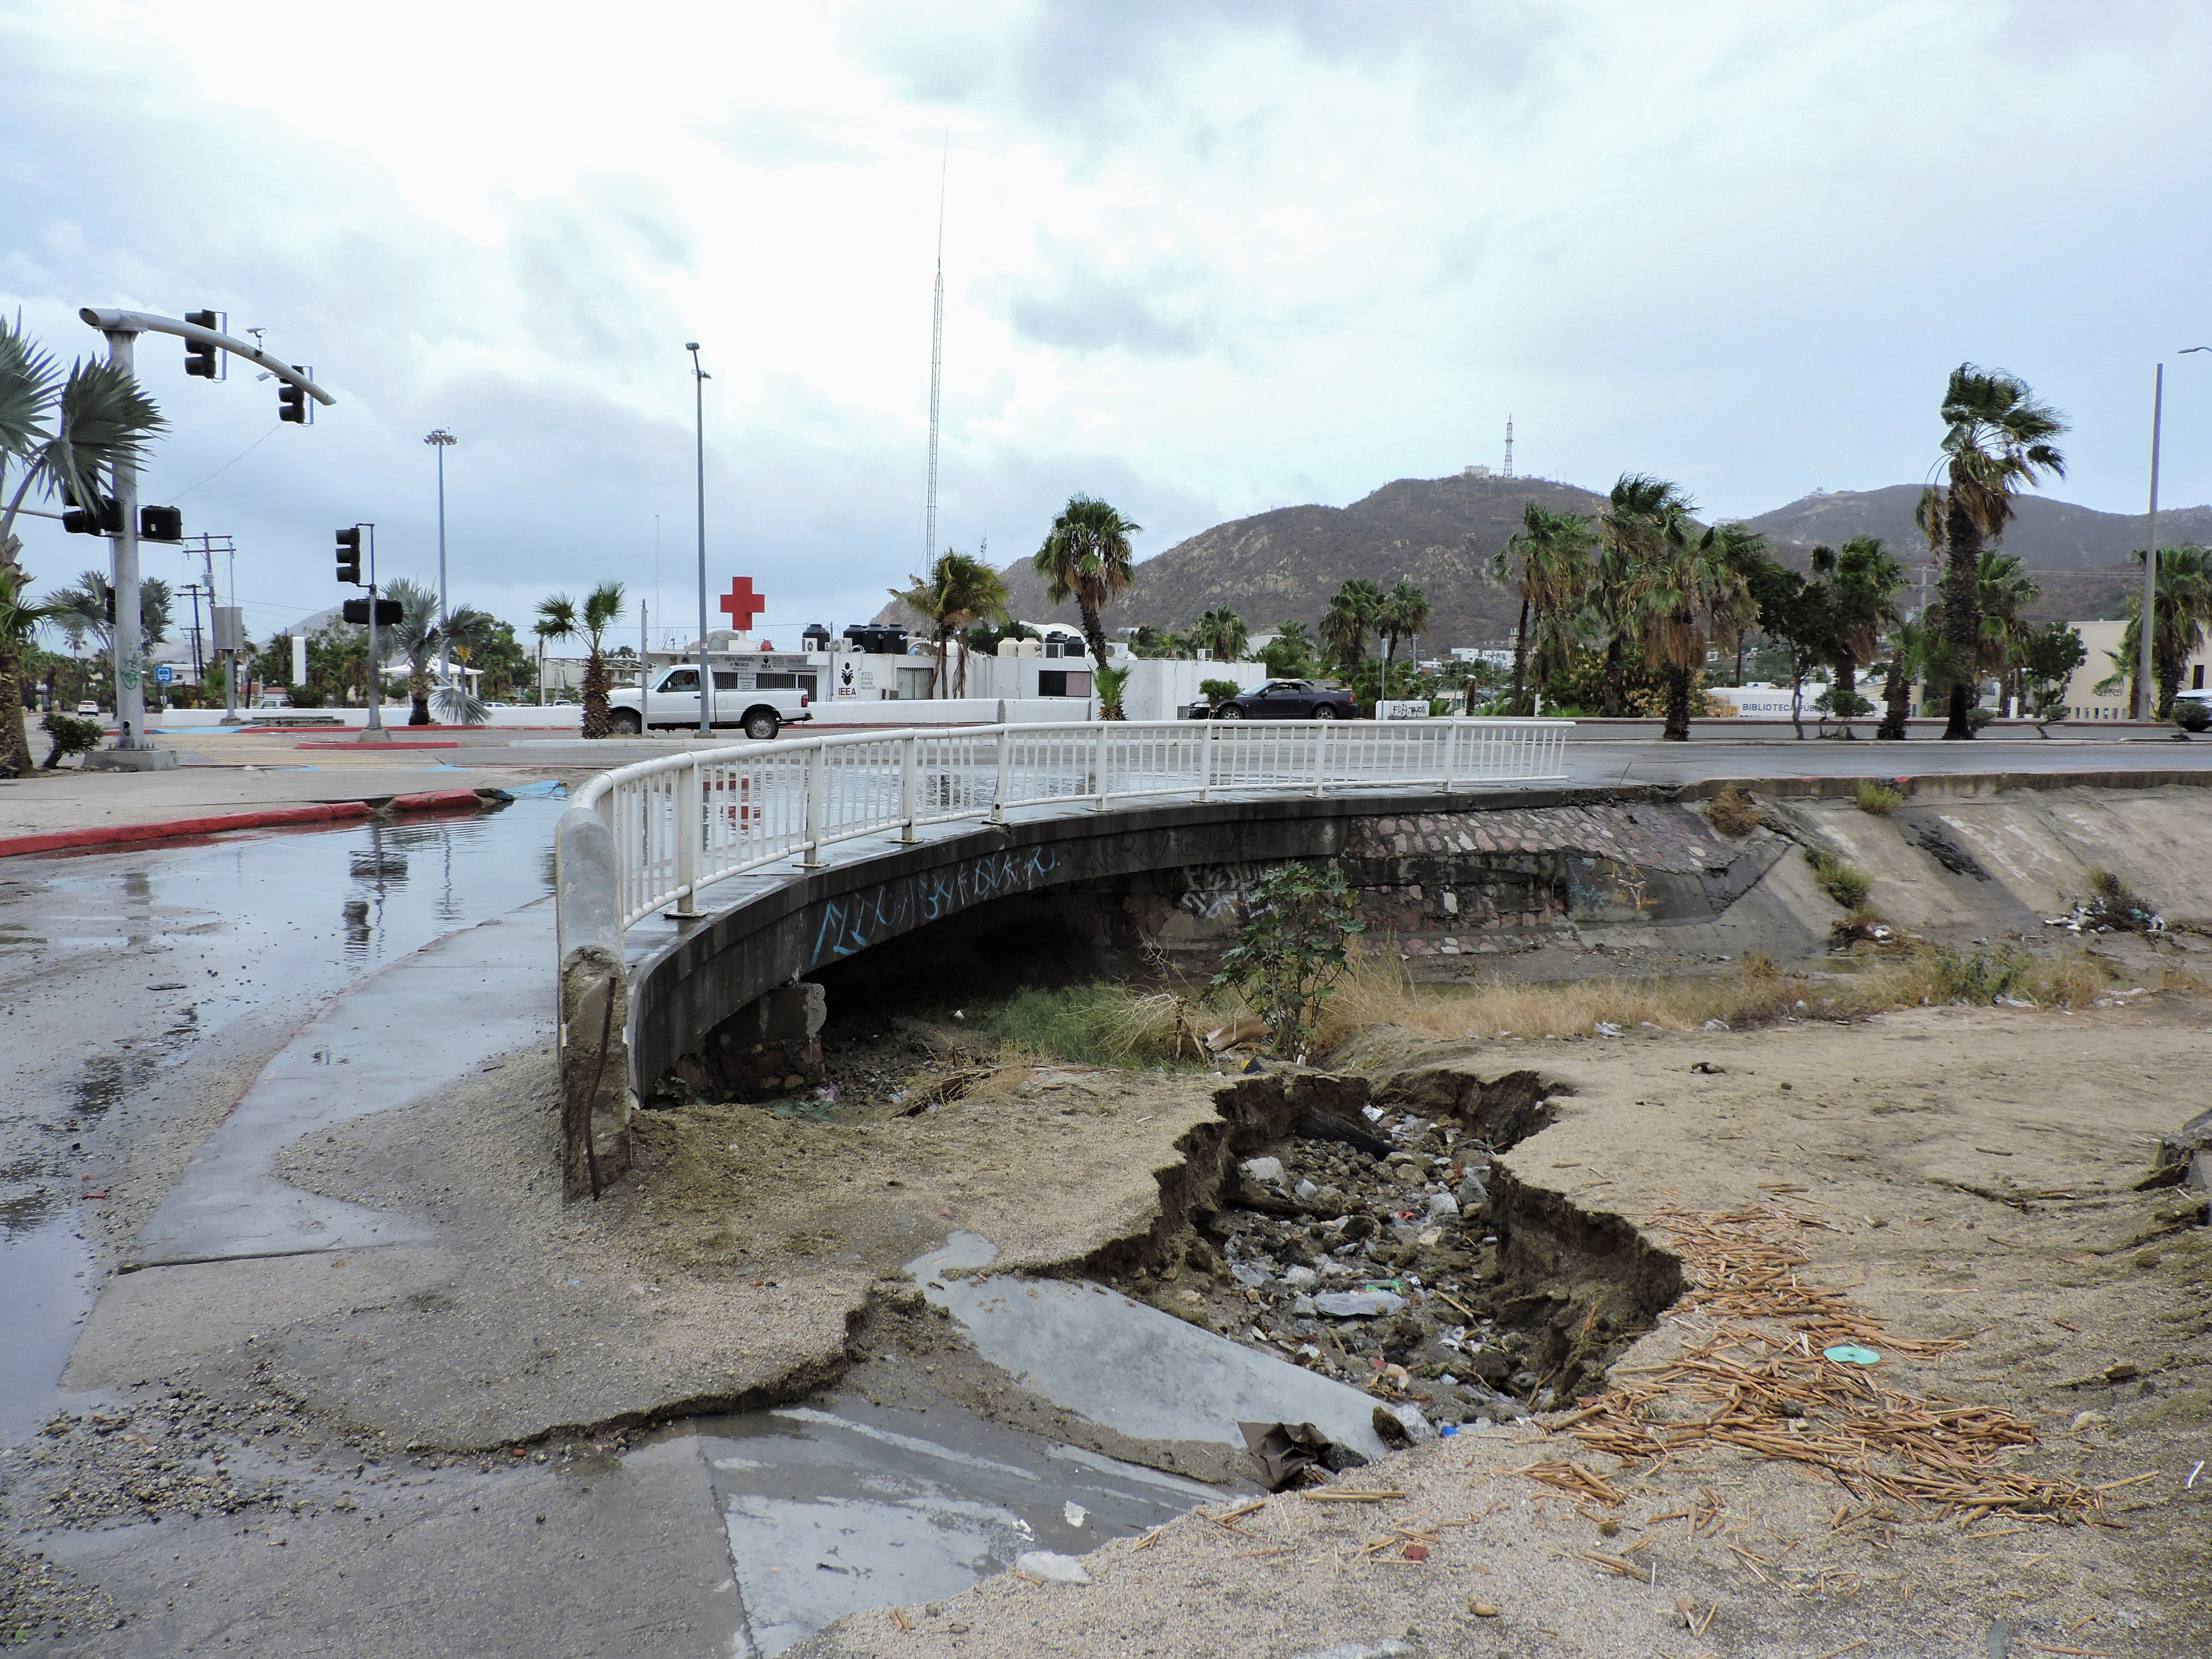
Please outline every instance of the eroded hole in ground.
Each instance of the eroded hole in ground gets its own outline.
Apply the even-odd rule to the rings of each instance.
[[[1493,1158],[1553,1121],[1555,1085],[1526,1071],[1486,1081],[1461,1073],[1455,1088],[1430,1093],[1451,1103],[1449,1115],[1429,1116],[1396,1104],[1370,1108],[1342,1133],[1286,1137],[1231,1161],[1215,1208],[1193,1208],[1188,1224],[1113,1274],[1123,1289],[1189,1321],[1392,1401],[1413,1403],[1437,1425],[1499,1421],[1559,1407],[1602,1386],[1605,1370],[1682,1291],[1678,1262],[1619,1218],[1583,1212],[1556,1193],[1526,1188]]]

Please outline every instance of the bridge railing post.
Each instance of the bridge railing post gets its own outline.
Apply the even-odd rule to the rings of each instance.
[[[1328,737],[1334,728],[1334,722],[1316,722],[1311,728],[1315,743],[1315,761],[1312,793],[1317,797],[1323,794],[1327,772],[1326,763]]]
[[[805,774],[805,842],[804,866],[817,869],[824,864],[822,849],[825,817],[826,774],[825,749],[819,742],[807,752]]]
[[[1109,792],[1108,771],[1109,759],[1109,733],[1112,726],[1102,719],[1095,735],[1093,757],[1095,808],[1101,812],[1105,810]]]
[[[1455,781],[1456,750],[1462,725],[1457,718],[1448,716],[1445,727],[1442,791],[1449,797]]]
[[[915,826],[919,763],[919,735],[909,731],[901,742],[901,793],[900,813],[902,823],[901,842],[911,844],[917,840]]]
[[[1213,775],[1214,739],[1216,732],[1216,724],[1210,720],[1200,724],[1200,783],[1197,798],[1201,801],[1209,800]]]
[[[990,818],[994,823],[1004,823],[1011,776],[1011,726],[1002,724],[996,730],[996,769]]]
[[[674,775],[672,838],[674,858],[674,879],[680,894],[671,914],[685,918],[699,916],[698,893],[707,830],[702,768],[696,756]]]

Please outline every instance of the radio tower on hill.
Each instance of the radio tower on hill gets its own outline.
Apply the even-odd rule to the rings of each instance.
[[[949,155],[949,131],[940,163],[940,207],[935,278],[930,396],[925,561],[934,561],[937,554],[936,536],[940,409],[941,356],[944,300],[942,246],[945,210],[945,165]]]
[[[1502,477],[1509,479],[1514,477],[1513,452],[1513,418],[1509,415],[1505,434]]]

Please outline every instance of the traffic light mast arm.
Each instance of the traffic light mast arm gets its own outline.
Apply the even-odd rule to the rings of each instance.
[[[150,313],[83,307],[79,316],[88,325],[108,333],[166,332],[201,346],[216,348],[252,362],[283,381],[297,386],[324,406],[335,406],[335,398],[289,363],[280,361],[257,345],[183,320]]]

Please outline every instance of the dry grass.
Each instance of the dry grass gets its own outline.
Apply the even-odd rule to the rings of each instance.
[[[1731,782],[1707,803],[1706,815],[1715,829],[1730,838],[1740,839],[1748,835],[1763,823],[1763,815],[1757,803],[1737,786]]]
[[[1515,983],[1495,978],[1463,988],[1416,988],[1401,965],[1384,957],[1364,956],[1323,1009],[1323,1049],[1367,1027],[1389,1024],[1449,1039],[1474,1036],[1537,1038],[1590,1036],[1601,1023],[1622,1029],[1696,1030],[1716,1019],[1735,1030],[1790,1018],[1850,1018],[1902,1007],[1958,1004],[2075,1007],[2088,1006],[2114,986],[2114,969],[2087,950],[2050,959],[2004,951],[1964,953],[1939,947],[1905,951],[1858,973],[1829,978],[1781,970],[1762,957],[1751,957],[1732,972],[1714,975],[1595,979],[1565,983]],[[2166,972],[2159,988],[2203,994],[2208,988],[2186,969]]]
[[[1905,796],[1898,789],[1875,780],[1864,780],[1858,784],[1856,793],[1856,805],[1863,812],[1878,816],[1887,816],[1904,803]]]

